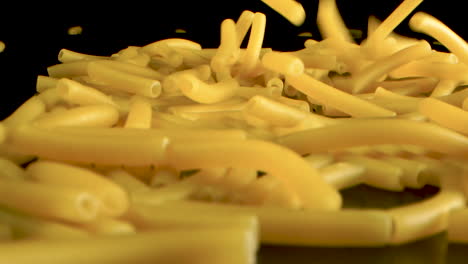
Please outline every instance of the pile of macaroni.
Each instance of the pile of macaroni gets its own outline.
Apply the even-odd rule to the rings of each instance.
[[[465,205],[468,194],[468,88],[468,44],[439,20],[423,12],[412,13],[423,0],[405,0],[383,22],[370,17],[366,39],[358,44],[341,18],[334,0],[320,0],[317,20],[323,40],[308,39],[300,51],[282,52],[263,47],[266,19],[265,14],[245,11],[235,20],[226,18],[221,25],[219,48],[203,48],[193,41],[177,38],[160,40],[141,47],[131,46],[109,56],[88,55],[64,49],[58,54],[59,64],[48,67],[48,76],[38,76],[36,93],[0,124],[0,263],[255,263],[259,244],[343,247],[376,247],[404,244],[447,231],[450,242],[468,243],[468,210]],[[343,209],[340,190],[361,184],[396,192],[428,185],[438,186],[439,192],[426,200],[389,209]],[[297,1],[265,1],[270,6],[298,26],[304,21],[304,10]],[[443,44],[450,52],[435,51],[427,41],[397,35],[393,30],[408,16],[411,29],[428,35]]]

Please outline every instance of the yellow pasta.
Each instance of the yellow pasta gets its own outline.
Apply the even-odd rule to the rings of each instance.
[[[301,154],[314,153],[318,153],[328,150],[337,150],[360,145],[371,145],[392,143],[395,144],[407,144],[421,146],[431,150],[462,157],[466,157],[468,149],[468,139],[464,136],[458,133],[442,127],[429,123],[407,120],[390,119],[386,120],[371,119],[373,120],[352,120],[316,129],[299,132],[281,137],[277,141],[281,144],[290,148]],[[334,138],[337,140],[331,141],[323,140],[326,138]]]
[[[468,113],[464,110],[460,108],[436,99],[432,98],[424,98],[419,104],[419,111],[426,116],[431,120],[443,126],[464,134],[468,134],[468,126],[466,125],[468,121]]]
[[[325,180],[327,182],[339,190],[357,185],[362,183],[363,179],[362,179],[368,169],[364,166],[357,164],[349,162],[339,162],[320,168],[319,172]]]
[[[51,112],[37,118],[33,123],[35,126],[42,127],[69,126],[94,127],[111,127],[116,124],[119,118],[119,113],[116,108],[109,105],[89,105],[87,106],[83,106],[56,112]]]
[[[468,243],[468,228],[467,224],[468,218],[468,209],[464,208],[463,209],[455,210],[450,211],[448,218],[448,226],[447,233],[449,241],[455,243]]]
[[[422,237],[426,237],[443,231],[447,229],[449,216],[450,212],[464,207],[465,197],[461,193],[443,190],[435,196],[419,203],[409,205],[391,209],[387,212],[392,216],[394,224],[394,232],[391,239],[392,244],[401,244],[407,242],[414,241]]]
[[[440,21],[430,15],[423,12],[418,12],[410,19],[409,24],[412,30],[424,33],[429,35],[436,39],[440,42],[446,47],[464,63],[468,63],[468,45],[465,40],[464,40],[453,31]]]
[[[359,166],[363,167],[364,171],[362,177],[362,182],[368,185],[376,187],[383,189],[395,191],[402,191],[404,187],[402,180],[403,174],[403,170],[399,167],[377,159],[363,156],[347,155],[348,156],[341,157],[340,160]]]
[[[161,92],[161,85],[159,81],[155,79],[152,79],[125,72],[121,70],[116,69],[108,65],[97,62],[90,62],[87,68],[87,73],[91,79],[105,84],[110,86],[114,89],[132,94],[142,95],[147,97],[154,98],[159,96]]]
[[[136,233],[136,229],[134,225],[126,221],[117,219],[109,218],[98,218],[91,222],[83,223],[76,226],[98,235],[111,235],[115,236],[120,235],[131,235]]]
[[[380,25],[376,28],[368,38],[365,43],[365,47],[370,49],[378,47],[381,41],[387,37],[423,0],[404,0]],[[370,50],[370,54],[375,56],[375,51]]]
[[[156,163],[163,159],[164,153],[169,140],[166,136],[160,135],[153,135],[143,138],[139,138],[129,134],[118,136],[107,136],[83,135],[79,137],[72,133],[58,132],[48,129],[29,126],[23,126],[12,129],[7,143],[11,149],[18,153],[26,155],[36,155],[42,158],[60,161],[70,161],[108,165],[148,165]],[[73,148],[73,152],[69,151]]]
[[[58,80],[56,85],[57,93],[66,101],[71,104],[84,105],[104,104],[115,105],[115,104],[109,96],[102,92],[92,87],[84,85],[76,81],[71,80],[69,79],[63,78]]]
[[[369,85],[373,82],[377,80],[385,74],[398,67],[411,61],[419,59],[430,54],[431,52],[431,47],[428,42],[423,40],[419,43],[409,47],[401,50],[389,56],[382,59],[378,60],[371,64],[365,67],[365,68],[353,75],[353,86],[352,93],[359,93],[365,91]]]
[[[138,128],[147,129],[151,127],[152,107],[150,103],[143,97],[134,96],[132,101],[130,105],[130,109],[125,122],[124,127],[127,128]]]
[[[10,226],[6,224],[2,223],[0,223],[0,242],[5,242],[3,241],[12,239],[12,231]]]
[[[232,98],[235,94],[239,86],[238,82],[234,78],[225,79],[217,83],[209,84],[190,74],[184,74],[180,75],[177,81],[180,89],[184,95],[193,100],[197,102],[207,104],[220,102]]]
[[[107,58],[103,56],[98,56],[81,53],[69,50],[70,49],[61,49],[59,52],[58,56],[58,60],[63,63],[73,62],[77,61],[88,60],[95,60],[103,59]]]
[[[284,17],[293,24],[297,26],[298,26],[302,25],[305,19],[305,11],[301,4],[300,3],[293,0],[283,0],[285,1],[277,0],[262,0],[262,1]]]
[[[392,232],[392,222],[390,217],[386,212],[375,210],[343,210],[330,212],[326,212],[313,210],[296,210],[277,208],[229,205],[202,202],[186,201],[168,203],[161,206],[175,210],[179,210],[189,212],[216,212],[219,214],[236,214],[243,213],[257,215],[260,226],[260,239],[264,244],[315,246],[349,246],[372,247],[387,244],[391,238]]]
[[[251,27],[249,39],[245,53],[243,53],[239,59],[242,66],[242,70],[241,75],[249,75],[255,67],[258,62],[258,59],[260,55],[262,45],[265,32],[266,22],[266,18],[264,14],[260,13],[255,13],[252,22],[252,27]]]
[[[23,168],[22,168],[10,160],[5,158],[0,158],[0,178],[4,178],[15,179],[21,180],[26,178],[26,174]]]
[[[51,77],[59,79],[60,78],[69,77],[67,78],[78,76],[86,76],[87,74],[88,69],[89,61],[83,61],[79,60],[81,61],[76,61],[67,63],[63,63],[54,65],[47,68],[48,75]]]
[[[15,126],[28,123],[36,119],[46,111],[46,107],[43,101],[37,96],[32,96],[15,110],[15,111],[2,121],[5,125],[10,126]]]
[[[285,148],[280,147],[270,143],[252,140],[244,141],[227,141],[199,143],[194,143],[182,145],[175,144],[170,147],[167,154],[169,163],[182,168],[213,167],[223,166],[232,167],[246,167],[268,171],[275,176],[280,178],[287,188],[291,188],[298,196],[302,202],[304,208],[318,208],[330,210],[337,210],[341,205],[341,198],[337,192],[323,181],[314,170],[303,161],[296,154]],[[279,162],[280,160],[287,157],[288,163]],[[202,157],[197,153],[204,153]],[[223,153],[223,155],[218,155],[218,153]]]
[[[236,30],[237,42],[240,47],[248,31],[251,26],[253,21],[254,13],[248,10],[244,10],[241,14],[236,22]]]
[[[317,24],[323,39],[332,38],[338,39],[349,42],[353,42],[350,34],[344,22],[341,17],[335,0],[320,0],[318,4],[317,20]]]
[[[360,99],[312,78],[305,74],[297,76],[287,76],[287,81],[297,89],[321,103],[331,106],[348,114],[354,117],[388,117],[395,116],[395,112],[386,109]]]
[[[64,187],[76,187],[85,190],[99,198],[102,203],[102,210],[105,215],[118,216],[122,214],[128,209],[129,203],[127,193],[116,184],[100,175],[89,170],[78,167],[67,165],[60,163],[48,161],[37,161],[27,167],[26,172],[31,178],[41,183],[53,185],[59,188]]]
[[[58,79],[47,76],[42,75],[38,75],[37,77],[36,84],[36,91],[40,93],[48,89],[56,86]]]
[[[45,219],[28,215],[9,209],[0,206],[0,223],[6,224],[11,227],[14,239],[28,238],[29,239],[54,239],[61,238],[61,239],[68,238],[86,238],[90,236],[89,233],[81,229],[55,221],[49,219]]]
[[[85,263],[94,264],[127,263],[135,261],[139,263],[202,263],[250,264],[254,263],[257,244],[253,231],[243,228],[208,228],[210,229],[155,231],[125,236],[111,236],[88,239],[37,241],[28,240],[5,244],[0,247],[0,262],[24,264],[41,262],[53,264],[57,263]],[[112,252],[106,255],[102,252]],[[49,254],[52,250],[56,254]]]
[[[264,54],[261,60],[264,67],[270,70],[286,75],[301,75],[304,71],[304,64],[299,58],[287,53],[284,53],[272,51]]]
[[[95,196],[82,189],[73,187],[59,188],[53,185],[38,183],[22,180],[22,181],[7,179],[0,179],[0,203],[9,207],[17,208],[22,211],[38,216],[65,220],[73,222],[84,222],[93,220],[98,215],[100,204],[100,200]]]

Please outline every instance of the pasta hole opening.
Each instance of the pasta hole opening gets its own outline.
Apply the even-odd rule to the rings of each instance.
[[[77,208],[79,212],[81,217],[85,219],[90,219],[88,220],[94,219],[97,215],[100,205],[99,201],[93,196],[89,194],[83,194],[78,197],[77,202]]]
[[[150,87],[150,96],[151,98],[155,98],[159,96],[161,93],[161,89],[162,91],[161,85],[159,81],[157,81],[153,83]]]

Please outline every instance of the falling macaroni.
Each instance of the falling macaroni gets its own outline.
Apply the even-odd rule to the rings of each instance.
[[[411,14],[423,0],[405,0],[382,22],[370,16],[367,39],[360,41],[347,27],[334,0],[319,0],[317,22],[322,40],[305,33],[304,48],[296,51],[282,51],[263,47],[267,22],[266,14],[245,10],[236,18],[224,19],[220,26],[220,40],[217,48],[207,48],[188,39],[172,38],[155,41],[144,46],[131,46],[108,56],[99,56],[62,49],[58,55],[58,64],[47,67],[47,75],[37,76],[36,93],[0,122],[0,263],[119,263],[123,261],[143,263],[255,263],[259,244],[340,247],[378,247],[410,243],[447,231],[449,242],[468,243],[466,197],[468,193],[468,137],[467,43],[434,16],[420,12]],[[388,208],[344,208],[342,190],[363,185],[403,194],[406,188],[420,189],[427,185],[438,187],[438,193],[422,201]],[[304,22],[305,12],[301,4],[292,0],[264,0],[266,4],[297,26]],[[393,30],[408,18],[411,29],[437,39],[449,52],[436,51],[429,42],[398,35]],[[52,251],[59,255],[45,254]]]

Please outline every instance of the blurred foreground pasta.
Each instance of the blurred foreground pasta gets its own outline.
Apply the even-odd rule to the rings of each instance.
[[[109,56],[91,55],[63,49],[58,56],[59,63],[48,68],[48,76],[38,76],[36,94],[0,123],[0,263],[255,263],[259,244],[341,247],[379,247],[409,243],[446,231],[451,243],[468,242],[466,198],[468,194],[468,119],[467,108],[468,44],[441,22],[428,14],[412,11],[423,1],[406,0],[383,22],[371,18],[365,40],[353,39],[340,15],[335,0],[320,0],[316,19],[323,39],[308,39],[300,51],[277,51],[262,45],[267,21],[264,14],[245,11],[235,20],[228,18],[221,25],[220,45],[217,49],[207,48],[189,40],[176,38],[160,40],[141,47],[131,46]],[[342,190],[362,184],[402,194],[406,188],[420,189],[429,184],[438,188],[438,193],[422,201],[389,208],[343,208]],[[398,35],[392,31],[408,16],[413,30],[427,34],[445,45],[449,52],[434,50],[428,41]],[[296,26],[304,20],[303,8],[295,1],[265,1]]]

